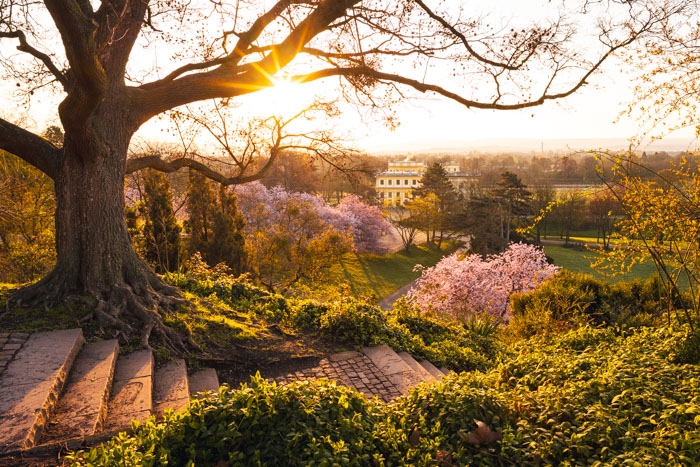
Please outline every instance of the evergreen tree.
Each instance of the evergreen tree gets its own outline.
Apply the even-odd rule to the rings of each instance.
[[[163,173],[153,170],[146,170],[143,175],[144,181],[146,222],[144,226],[145,248],[145,258],[153,264],[157,272],[175,271],[179,265],[180,243],[180,235],[181,229],[176,220],[172,205],[173,194],[169,181]]]
[[[466,205],[461,223],[461,231],[470,238],[470,252],[479,254],[483,257],[491,254],[503,252],[507,245],[504,239],[500,234],[500,229],[501,217],[499,213],[499,203],[497,198],[487,191],[480,193],[475,193],[468,201]]]
[[[246,265],[245,243],[243,232],[245,225],[245,219],[237,207],[237,197],[222,184],[219,190],[219,201],[212,213],[213,220],[212,229],[212,235],[207,247],[205,259],[209,265],[213,266],[223,262],[237,275],[244,272]]]
[[[500,201],[501,217],[500,233],[506,244],[510,243],[512,235],[512,227],[518,227],[519,220],[523,216],[531,213],[531,208],[530,201],[532,194],[528,191],[520,178],[514,172],[506,171],[501,174],[501,179],[498,183],[493,195]]]
[[[189,254],[199,252],[209,266],[214,266],[220,263],[224,263],[237,275],[243,273],[245,269],[246,259],[243,230],[245,223],[245,217],[238,211],[236,196],[221,184],[218,193],[218,198],[211,181],[196,171],[190,171],[188,182],[188,189],[187,206],[189,213],[188,227],[190,235]]]
[[[189,218],[187,224],[188,231],[190,235],[188,251],[190,255],[199,252],[204,256],[208,255],[207,254],[212,237],[213,223],[213,212],[216,201],[216,195],[212,187],[212,183],[203,175],[197,171],[191,170],[188,177],[186,206],[189,213]]]
[[[414,196],[426,200],[435,200],[436,216],[431,216],[431,224],[420,227],[428,232],[428,241],[436,241],[436,233],[439,232],[437,239],[438,247],[441,243],[445,232],[456,228],[462,205],[460,197],[452,184],[447,177],[447,173],[444,168],[440,163],[434,162],[428,168],[421,178],[419,187],[413,190]]]

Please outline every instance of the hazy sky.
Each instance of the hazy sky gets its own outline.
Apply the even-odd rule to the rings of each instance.
[[[523,138],[535,140],[578,138],[630,138],[638,132],[636,123],[623,117],[618,124],[613,123],[633,98],[629,76],[620,73],[620,64],[612,62],[605,65],[601,73],[596,74],[582,90],[566,99],[521,111],[500,111],[470,110],[442,98],[426,96],[401,105],[397,112],[400,122],[399,128],[392,132],[377,121],[361,120],[356,110],[346,109],[337,126],[347,131],[358,147],[371,151],[387,150],[393,147],[419,150],[430,147],[447,145],[451,142],[470,141],[488,139]],[[290,112],[311,102],[315,91],[323,87],[323,83],[312,83],[301,87],[264,92],[237,100],[242,102],[241,115],[277,112],[281,106]],[[561,0],[490,0],[469,3],[470,14],[480,7],[492,11],[494,17],[504,24],[509,21],[526,22],[528,18],[540,20],[545,16],[545,6],[551,14],[551,6],[562,5]],[[33,119],[39,129],[57,121],[47,110],[55,110],[56,98],[34,98],[32,106]],[[140,137],[156,141],[165,135],[161,130],[162,124],[156,120],[146,124],[139,133]],[[8,40],[0,41],[0,47],[15,47]],[[7,108],[1,110],[6,117],[11,104],[5,101]],[[444,85],[449,89],[455,89],[449,82]]]

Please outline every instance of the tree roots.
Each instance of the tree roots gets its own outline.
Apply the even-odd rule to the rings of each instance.
[[[93,307],[90,311],[78,321],[82,325],[94,320],[98,323],[100,332],[111,329],[115,337],[122,337],[127,340],[135,334],[135,329],[140,331],[140,345],[145,348],[151,348],[149,342],[153,334],[160,336],[166,347],[177,355],[182,355],[193,349],[199,349],[189,333],[182,335],[164,323],[163,316],[176,310],[182,306],[192,307],[191,303],[181,297],[179,289],[168,285],[149,271],[143,280],[130,284],[123,280],[109,288],[99,287],[93,284],[83,287],[72,287],[54,270],[36,284],[16,290],[7,300],[7,309],[22,307],[33,309],[40,308],[48,309],[63,304],[72,310],[81,305]]]

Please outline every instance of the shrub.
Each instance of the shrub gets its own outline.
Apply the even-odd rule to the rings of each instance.
[[[163,424],[155,424],[153,419],[137,430],[132,439],[122,435],[106,445],[73,457],[81,465],[93,464],[135,466],[172,465],[321,465],[378,465],[382,463],[382,453],[373,437],[373,426],[379,414],[377,402],[369,401],[356,391],[326,380],[296,382],[286,386],[278,386],[257,376],[239,390],[231,390],[223,386],[217,396],[206,400],[193,400],[183,413],[166,413]]]
[[[589,275],[563,270],[533,291],[511,295],[511,306],[513,317],[510,324],[510,332],[523,337],[529,337],[538,333],[559,332],[584,325],[601,326],[606,325],[635,326],[655,324],[662,314],[663,288],[657,278],[609,284],[595,279]]]
[[[426,359],[439,366],[443,366],[456,371],[485,370],[491,367],[501,353],[501,349],[492,328],[493,332],[485,332],[481,334],[459,322],[447,319],[439,315],[422,312],[404,301],[399,301],[388,317],[388,323],[390,331],[390,339],[386,342],[397,350],[406,350],[418,359]],[[407,339],[402,336],[401,330],[413,338]]]
[[[328,311],[320,317],[320,330],[322,336],[335,342],[340,342],[357,346],[363,346],[381,343],[387,337],[387,323],[385,315],[380,308],[367,302],[353,299],[346,299],[334,303]]]
[[[290,308],[290,314],[289,319],[292,326],[303,331],[318,330],[321,325],[321,317],[331,309],[330,305],[307,299],[294,303]]]
[[[390,404],[367,399],[355,391],[327,381],[299,382],[281,387],[256,377],[237,391],[224,388],[209,400],[193,401],[183,413],[167,413],[162,424],[150,419],[144,426],[138,427],[132,436],[122,433],[100,447],[66,456],[75,465],[159,466],[164,465],[483,465],[501,466],[578,465],[668,465],[691,466],[700,464],[700,366],[670,362],[678,343],[688,336],[688,330],[654,329],[649,328],[622,330],[583,328],[546,339],[539,337],[517,343],[498,366],[486,372],[452,374],[432,385],[420,385]]]

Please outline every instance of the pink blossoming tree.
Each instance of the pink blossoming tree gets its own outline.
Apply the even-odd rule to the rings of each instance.
[[[449,315],[457,319],[464,319],[473,314],[486,313],[498,319],[506,320],[510,319],[509,298],[512,293],[530,291],[557,272],[557,267],[547,263],[544,251],[533,246],[520,243],[512,243],[503,253],[483,258],[479,255],[469,255],[461,260],[456,253],[446,257],[433,267],[424,269],[421,276],[406,297],[421,309],[426,311],[430,310]]]

